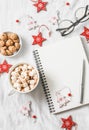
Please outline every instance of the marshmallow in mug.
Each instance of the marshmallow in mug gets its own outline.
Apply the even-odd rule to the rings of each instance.
[[[34,68],[33,70],[29,72],[29,76],[35,76],[36,74],[36,72]]]

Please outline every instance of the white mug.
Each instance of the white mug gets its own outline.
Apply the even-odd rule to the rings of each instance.
[[[33,91],[35,88],[36,90],[37,85],[38,87],[39,79],[39,73],[37,69],[35,67],[28,63],[18,63],[20,64],[15,64],[17,65],[12,66],[9,72],[9,79],[10,85],[12,89],[8,95],[10,96],[14,94],[16,92],[18,92],[22,94],[23,93],[29,93]],[[18,66],[22,64],[27,64],[32,66],[36,71],[38,78],[37,82],[34,87],[34,88],[28,91],[24,92],[25,91],[20,91],[14,88],[11,82],[11,72]]]

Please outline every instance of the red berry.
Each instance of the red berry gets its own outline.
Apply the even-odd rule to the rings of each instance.
[[[36,119],[38,117],[35,115],[33,115],[32,118]]]
[[[65,4],[68,6],[71,4],[68,2]]]
[[[18,19],[16,21],[17,23],[20,22]]]
[[[70,93],[68,93],[68,96],[72,96],[72,94]]]

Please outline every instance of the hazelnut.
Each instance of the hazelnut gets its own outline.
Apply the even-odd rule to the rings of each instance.
[[[14,40],[18,39],[18,35],[14,33],[10,33],[9,35],[8,33],[8,37],[12,39],[13,40]]]
[[[0,41],[0,47],[3,47],[5,44],[5,42],[1,40]]]
[[[8,39],[10,39],[11,33],[7,33]]]
[[[19,39],[14,39],[16,40],[12,40],[14,41],[12,42],[19,43]]]
[[[13,45],[13,41],[10,39],[6,41],[6,46],[12,46]]]
[[[20,47],[20,44],[19,43],[15,43],[15,46],[18,51]]]
[[[8,50],[6,50],[6,52],[8,56],[13,55],[13,53]]]
[[[6,39],[7,41],[8,37],[6,33],[4,33],[0,35],[0,39],[5,41]]]
[[[5,45],[4,47],[0,47],[0,49],[2,49],[6,50],[7,48]]]
[[[0,53],[3,55],[7,55],[6,50],[2,48],[0,48]]]
[[[5,46],[2,48],[5,50],[8,48]]]
[[[8,48],[10,52],[14,53],[15,51],[16,53],[16,47],[12,46],[9,46]]]

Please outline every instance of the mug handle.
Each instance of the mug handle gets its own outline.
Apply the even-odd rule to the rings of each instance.
[[[15,90],[11,90],[8,95],[9,96],[10,96],[16,93]]]

